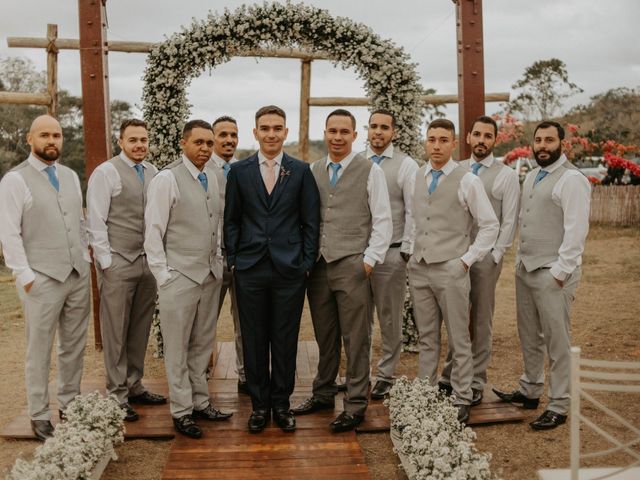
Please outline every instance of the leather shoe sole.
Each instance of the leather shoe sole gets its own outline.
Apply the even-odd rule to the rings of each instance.
[[[293,408],[291,411],[294,415],[301,415],[313,413],[318,411],[327,410],[333,410],[335,407],[334,403],[330,402],[323,402],[318,400],[311,397],[306,400],[299,405]]]

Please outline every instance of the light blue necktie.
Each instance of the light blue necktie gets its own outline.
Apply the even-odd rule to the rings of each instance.
[[[373,155],[371,158],[371,160],[375,163],[379,165],[381,161],[385,158],[383,155],[377,156],[378,155]]]
[[[478,162],[476,162],[471,166],[473,174],[477,176],[479,171],[482,166],[482,164]]]
[[[139,164],[135,164],[134,167],[134,168],[136,171],[137,175],[143,185],[144,183],[144,169],[143,165]]]
[[[59,181],[55,174],[56,170],[56,168],[54,165],[50,165],[44,169],[46,172],[48,176],[50,182],[55,189],[59,192]]]
[[[223,168],[222,166],[225,178],[227,178],[231,167],[229,163],[224,163]]]
[[[439,179],[443,174],[444,173],[440,170],[431,170],[432,179],[431,183],[428,188],[428,192],[430,196],[435,190],[438,184]]]
[[[330,179],[330,183],[332,187],[335,187],[337,183],[338,179],[338,172],[342,166],[340,163],[338,163],[330,162],[329,165],[330,167],[333,171],[332,175]]]
[[[538,173],[536,177],[534,182],[534,186],[547,176],[549,172],[546,171],[541,169]]]
[[[201,184],[205,192],[208,192],[208,182],[206,174],[204,172],[200,172],[197,177]]]

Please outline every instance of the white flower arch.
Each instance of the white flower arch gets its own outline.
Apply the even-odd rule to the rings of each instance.
[[[192,79],[208,68],[227,62],[236,54],[249,52],[258,48],[300,48],[310,52],[327,52],[343,69],[354,68],[359,78],[364,79],[366,95],[373,100],[373,108],[386,108],[394,113],[397,125],[397,136],[394,143],[407,153],[417,158],[421,158],[420,127],[424,109],[419,98],[424,92],[414,65],[404,51],[389,40],[383,40],[367,26],[343,17],[332,17],[328,11],[307,5],[275,2],[259,5],[243,6],[232,12],[225,10],[223,14],[209,13],[207,20],[196,20],[153,48],[148,58],[144,76],[143,107],[151,138],[151,159],[157,166],[164,166],[178,155],[181,130],[189,115],[190,106],[187,101],[186,90]]]

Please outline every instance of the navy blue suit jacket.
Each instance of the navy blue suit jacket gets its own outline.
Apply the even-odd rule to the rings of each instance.
[[[284,154],[281,164],[279,176],[271,196],[267,193],[260,171],[257,153],[232,165],[227,178],[224,217],[224,239],[229,269],[244,270],[251,268],[268,254],[279,273],[286,277],[294,277],[309,271],[315,263],[319,247],[320,200],[317,186],[308,164]]]

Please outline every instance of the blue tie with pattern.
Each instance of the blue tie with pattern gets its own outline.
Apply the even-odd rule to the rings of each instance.
[[[473,174],[477,176],[479,171],[482,166],[482,164],[478,162],[476,162],[471,166]]]
[[[549,172],[548,172],[544,170],[540,170],[537,175],[534,182],[534,186],[547,176]]]
[[[439,179],[443,174],[444,173],[440,170],[431,170],[432,179],[431,183],[428,188],[428,192],[430,196],[435,190],[438,184]]]
[[[231,167],[229,163],[225,163],[222,168],[223,168],[223,170],[225,178],[227,178]]]
[[[371,158],[371,160],[375,163],[379,165],[381,161],[385,158],[383,155],[377,156],[378,155],[373,155]]]
[[[56,168],[54,165],[50,165],[44,169],[46,172],[48,176],[50,182],[55,189],[59,192],[59,181],[56,175]]]
[[[134,167],[134,168],[136,171],[137,175],[143,185],[144,183],[144,169],[143,165],[139,164],[135,164]]]
[[[330,179],[330,183],[332,187],[335,187],[337,183],[338,179],[338,172],[342,167],[343,166],[339,163],[330,162],[329,165],[332,170],[333,170],[332,175]]]
[[[197,177],[201,184],[205,192],[208,192],[208,182],[206,174],[204,172],[200,172]]]

